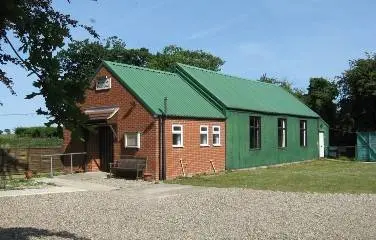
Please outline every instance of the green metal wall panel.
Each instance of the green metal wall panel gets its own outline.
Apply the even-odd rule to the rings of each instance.
[[[226,152],[226,169],[238,169],[259,166],[286,163],[314,159],[318,158],[318,145],[319,119],[313,118],[304,118],[280,115],[272,115],[257,113],[228,110],[226,114],[227,118],[226,127],[227,131]],[[261,116],[261,149],[254,150],[249,148],[249,116]],[[277,122],[280,117],[287,119],[287,148],[278,148],[278,139]],[[300,130],[299,120],[307,120],[307,147],[300,147]]]
[[[357,135],[356,157],[357,161],[367,161],[376,162],[376,132],[358,132]]]

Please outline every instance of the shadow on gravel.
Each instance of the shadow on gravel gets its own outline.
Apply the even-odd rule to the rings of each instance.
[[[28,240],[36,238],[42,238],[44,239],[48,237],[59,237],[64,239],[79,240],[89,240],[89,238],[81,237],[78,236],[72,233],[66,232],[67,231],[56,232],[48,230],[29,227],[4,228],[0,228],[0,239],[5,240],[11,240],[15,239],[20,240]]]

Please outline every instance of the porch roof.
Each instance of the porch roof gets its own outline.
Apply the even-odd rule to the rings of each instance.
[[[116,114],[119,109],[119,107],[115,106],[108,106],[106,107],[93,107],[85,109],[84,112],[88,117],[89,119],[89,121],[105,121],[110,119]]]

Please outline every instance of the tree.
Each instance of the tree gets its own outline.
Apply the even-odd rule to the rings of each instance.
[[[55,97],[64,99],[65,103],[64,108],[58,109],[60,113],[56,114],[54,122],[63,122],[65,127],[71,130],[82,130],[87,119],[76,105],[84,101],[84,92],[90,85],[90,81],[102,60],[110,60],[140,66],[146,66],[150,55],[149,51],[145,48],[135,49],[126,49],[125,43],[116,37],[111,37],[104,41],[91,41],[88,39],[81,41],[74,41],[68,45],[66,49],[60,50],[55,58],[61,67],[61,79],[64,84],[62,84],[59,91],[55,93]],[[80,136],[83,132],[77,132]]]
[[[23,137],[40,138],[49,138],[56,137],[63,138],[63,136],[61,130],[61,129],[54,127],[49,127],[41,126],[39,127],[18,127],[14,129],[14,133],[19,137]]]
[[[292,83],[285,79],[286,80],[279,80],[275,78],[269,77],[264,73],[260,78],[259,81],[262,82],[274,84],[279,86],[283,88],[287,91],[292,94],[296,97],[303,102],[305,102],[305,95],[303,90],[298,88],[293,88],[293,87]]]
[[[74,41],[68,45],[68,47],[58,52],[56,58],[61,68],[63,73],[61,78],[64,83],[59,92],[55,93],[56,97],[61,98],[65,95],[69,95],[69,98],[65,97],[65,101],[69,101],[64,108],[65,111],[57,117],[61,117],[69,116],[71,119],[60,119],[68,129],[72,129],[76,126],[84,127],[86,118],[82,116],[79,109],[76,105],[84,100],[84,93],[86,89],[90,87],[90,81],[102,60],[108,60],[142,67],[146,67],[168,71],[173,71],[174,65],[178,62],[189,64],[213,70],[219,70],[220,66],[224,63],[220,58],[204,52],[200,50],[196,51],[185,50],[179,47],[173,46],[165,47],[162,53],[152,54],[147,48],[131,49],[127,48],[125,42],[117,37],[111,37],[103,41],[91,41],[88,39],[81,41]]]
[[[4,131],[7,135],[11,134],[11,130],[9,129],[4,129]]]
[[[209,53],[201,50],[187,50],[182,48],[175,45],[170,45],[163,48],[162,52],[158,52],[154,55],[153,55],[148,64],[148,67],[160,70],[167,71],[173,71],[176,63],[181,63],[202,68],[215,71],[220,71],[221,67],[225,62],[220,58]]]
[[[349,69],[342,73],[342,75],[338,77],[341,95],[339,104],[340,108],[339,116],[341,117],[342,123],[345,127],[349,128],[351,127],[358,131],[372,131],[376,130],[376,54],[365,53],[367,57],[349,61]],[[349,126],[350,123],[354,125]]]
[[[0,135],[4,134],[3,133],[3,130],[0,130]]]
[[[333,81],[331,82],[324,78],[310,78],[310,82],[308,88],[307,87],[308,92],[305,97],[306,104],[313,110],[318,114],[330,125],[334,124],[336,116],[336,103],[334,102],[337,97],[339,93],[337,88],[337,84]]]
[[[31,75],[36,75],[37,80],[32,84],[40,90],[30,94],[25,98],[31,98],[40,95],[44,97],[46,104],[46,110],[38,109],[36,113],[48,115],[52,118],[49,124],[55,123],[61,125],[72,120],[79,114],[73,106],[72,96],[77,97],[68,92],[74,87],[75,82],[63,81],[61,75],[63,72],[60,67],[58,59],[54,57],[54,52],[63,47],[65,43],[72,40],[71,29],[79,27],[85,29],[94,37],[99,37],[92,28],[85,25],[80,24],[69,16],[61,13],[53,9],[52,4],[52,0],[3,0],[1,4],[0,13],[0,65],[13,64],[23,67]],[[6,72],[0,69],[0,81],[8,87],[11,93],[15,94],[12,87],[14,81],[7,76]]]

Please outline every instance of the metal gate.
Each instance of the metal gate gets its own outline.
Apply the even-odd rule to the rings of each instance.
[[[376,132],[359,132],[358,131],[357,136],[356,158],[356,159],[360,161],[376,161]]]
[[[100,170],[103,171],[108,172],[109,170],[109,163],[113,163],[113,141],[114,141],[113,137],[113,133],[110,127],[106,126],[104,127],[100,127],[99,130],[99,145],[100,165]]]

